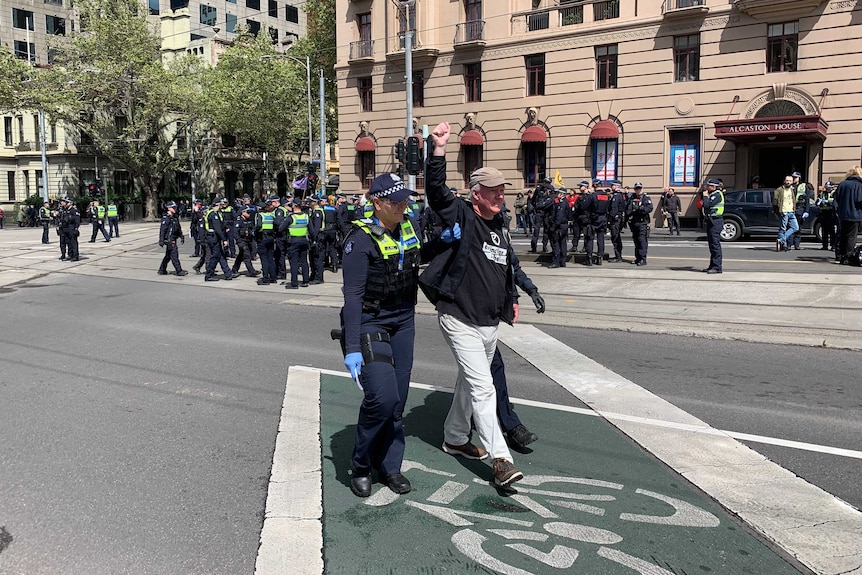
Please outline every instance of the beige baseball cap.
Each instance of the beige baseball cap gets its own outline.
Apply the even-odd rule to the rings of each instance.
[[[501,172],[495,168],[489,167],[483,167],[471,172],[469,184],[471,188],[478,184],[490,188],[496,187],[502,185],[511,185],[511,183],[507,181]]]

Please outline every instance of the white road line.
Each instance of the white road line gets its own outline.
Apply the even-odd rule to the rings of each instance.
[[[862,566],[862,512],[768,460],[726,433],[716,429],[574,350],[530,325],[500,326],[499,340],[612,423],[628,436],[743,520],[817,573],[848,573]]]
[[[599,413],[591,409],[568,406],[510,397],[511,402],[515,404],[588,416],[603,417],[609,420],[625,421],[660,427],[713,435],[724,435],[740,440],[838,456],[858,459],[862,459],[862,451],[783,439],[772,437],[718,429],[707,426],[682,424],[651,418],[640,417],[610,412]],[[439,386],[411,382],[410,387],[424,390],[451,393],[453,389]],[[320,373],[342,377],[349,377],[349,373],[323,369],[317,369]],[[297,369],[315,369],[298,367]]]

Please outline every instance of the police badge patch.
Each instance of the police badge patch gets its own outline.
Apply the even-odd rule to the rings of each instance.
[[[348,254],[352,252],[353,246],[353,242],[351,241],[344,246],[343,251],[344,254]]]

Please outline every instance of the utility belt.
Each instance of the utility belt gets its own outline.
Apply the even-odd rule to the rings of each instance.
[[[360,347],[363,359],[366,364],[374,362],[381,362],[395,365],[391,355],[373,351],[371,343],[378,342],[390,343],[390,336],[386,333],[366,333],[360,335]],[[343,323],[341,329],[333,329],[330,333],[331,339],[339,341],[344,355],[346,356],[346,343],[344,337]]]

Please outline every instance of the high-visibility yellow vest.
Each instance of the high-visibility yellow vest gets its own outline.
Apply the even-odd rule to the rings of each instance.
[[[118,209],[116,205],[109,205],[107,208],[107,213],[108,217],[118,217]]]
[[[260,230],[266,232],[271,232],[274,228],[274,216],[273,212],[260,212],[261,222]]]
[[[299,213],[291,214],[292,218],[292,223],[288,226],[289,237],[305,237],[307,233],[309,219],[307,214]]]

